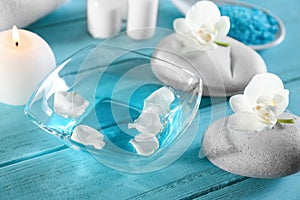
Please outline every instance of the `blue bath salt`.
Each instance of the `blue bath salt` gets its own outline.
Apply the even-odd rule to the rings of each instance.
[[[279,26],[276,20],[271,16],[258,9],[254,8],[250,8],[236,5],[220,5],[219,8],[223,16],[229,16],[230,18],[231,27],[228,35],[248,45],[259,45],[268,43],[275,40],[277,32],[279,31]]]

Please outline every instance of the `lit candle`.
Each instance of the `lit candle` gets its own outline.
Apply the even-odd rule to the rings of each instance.
[[[15,25],[12,30],[7,30],[0,33],[0,102],[12,105],[24,105],[28,100],[35,89],[41,81],[50,71],[56,67],[56,63],[54,55],[48,44],[39,36],[31,32],[24,30],[18,30]]]

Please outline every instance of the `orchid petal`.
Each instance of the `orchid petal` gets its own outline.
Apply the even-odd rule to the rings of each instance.
[[[199,44],[199,43],[194,37],[187,35],[189,34],[185,35],[181,34],[177,34],[176,37],[177,40],[182,43],[182,47],[179,50],[184,54],[189,52],[202,51],[204,50],[203,46]]]
[[[236,113],[235,113],[228,118],[228,121],[227,128],[232,131],[238,131],[247,132],[260,131],[264,130],[268,128],[267,124],[264,123],[260,120],[257,117],[254,113],[248,112],[238,112]]]
[[[256,103],[257,104],[263,104],[271,106],[274,106],[273,98],[269,96],[261,96],[257,98]]]
[[[285,89],[278,92],[278,93],[274,95],[273,100],[274,103],[276,107],[277,111],[277,115],[278,115],[282,114],[287,107],[289,103],[289,91]]]
[[[234,112],[239,112],[243,111],[252,112],[253,106],[255,105],[252,105],[248,98],[244,95],[239,94],[239,95],[232,96],[229,101],[231,108]]]
[[[228,33],[230,29],[230,22],[229,17],[225,16],[223,16],[219,19],[221,20],[217,23],[216,23],[215,27],[217,31],[217,37],[216,39],[218,40],[224,38]]]
[[[173,23],[173,27],[176,33],[178,33],[186,35],[189,31],[191,27],[189,25],[186,21],[186,19],[182,18],[177,18],[179,19],[175,19]]]
[[[277,122],[277,115],[276,108],[275,106],[271,106],[264,104],[257,104],[253,109],[254,112],[259,119],[269,126],[273,127]]]
[[[152,109],[156,111],[156,113],[163,115],[164,115],[170,112],[170,106],[171,104],[175,99],[174,93],[168,88],[166,87],[161,87],[161,88],[152,93],[152,94],[145,99],[144,106],[144,110],[148,109]]]
[[[220,19],[220,12],[218,8],[213,2],[209,1],[200,1],[194,5],[188,12],[186,15],[186,18],[188,22],[192,27],[194,30],[198,30],[201,26],[204,26],[208,28],[212,28]]]
[[[88,145],[92,146],[96,149],[101,150],[105,145],[104,138],[103,134],[99,132],[95,129],[89,126],[83,125],[78,125],[74,130],[72,134],[71,139],[76,142],[80,143],[84,145]]]
[[[155,150],[157,150],[159,146],[159,143],[156,137],[153,137],[147,140],[139,141],[138,141],[134,139],[130,140],[130,142],[133,146],[137,152],[139,154],[145,156],[149,156],[153,154]]]
[[[135,128],[136,129],[140,132],[144,133],[155,134],[159,133],[162,129],[163,128],[163,124],[161,122],[159,114],[156,113],[155,110],[149,109],[145,110],[143,110],[140,116],[136,119],[134,123],[129,123],[128,126],[129,129]]]
[[[145,133],[141,133],[137,135],[134,137],[134,139],[135,141],[140,142],[148,140],[150,140],[157,135],[153,134]]]
[[[89,102],[82,97],[82,96],[75,92],[68,92],[63,91],[59,92],[54,93],[54,111],[59,115],[60,115],[65,118],[76,118],[82,115],[85,111],[89,104]]]
[[[253,77],[253,78],[250,82],[245,89],[244,94],[247,96],[252,98],[256,100],[258,97],[263,96],[273,97],[276,92],[276,91],[284,89],[284,86],[282,81],[277,75],[269,73],[262,73],[264,74],[259,74]]]

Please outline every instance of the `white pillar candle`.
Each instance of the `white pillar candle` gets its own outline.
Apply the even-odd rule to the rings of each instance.
[[[115,35],[120,32],[122,23],[122,5],[120,1],[104,0],[88,0],[87,10],[88,30],[91,35],[95,38],[107,38]]]
[[[11,30],[4,31],[0,33],[0,102],[12,105],[24,105],[28,100],[40,82],[50,71],[56,67],[56,63],[54,55],[48,44],[39,36],[31,32],[24,30],[19,30],[15,27]]]
[[[127,35],[131,38],[136,40],[140,40],[147,39],[153,37],[154,34],[157,21],[157,17],[159,0],[129,0],[128,3],[128,8],[127,29]],[[147,28],[145,29],[142,28]],[[148,28],[153,28],[151,29]]]

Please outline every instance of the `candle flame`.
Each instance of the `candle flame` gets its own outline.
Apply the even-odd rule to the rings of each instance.
[[[13,41],[18,48],[20,40],[20,35],[17,27],[14,25],[12,29],[12,37]]]

